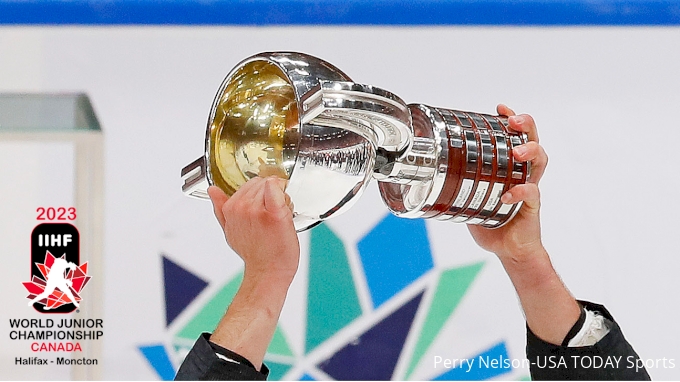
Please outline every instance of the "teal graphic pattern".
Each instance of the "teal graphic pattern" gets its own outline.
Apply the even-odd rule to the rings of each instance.
[[[425,354],[441,336],[441,332],[485,265],[481,262],[445,269],[434,267],[425,221],[404,219],[388,215],[358,241],[354,252],[328,224],[319,224],[310,233],[306,320],[302,354],[293,353],[287,332],[279,325],[264,360],[271,370],[269,380],[319,380],[331,379],[354,380],[410,380],[425,361]],[[169,359],[181,359],[201,332],[212,331],[242,282],[242,272],[220,287],[202,306],[193,307],[193,315],[180,327],[175,329],[172,338],[175,353],[172,358],[162,345],[140,349],[161,379],[167,379],[175,371]],[[433,370],[428,378],[435,380],[480,380],[494,378],[510,373],[512,368],[489,368],[482,365],[473,370],[447,369],[443,373]],[[469,357],[509,358],[505,341],[499,341],[495,346]],[[355,333],[347,338],[339,338],[339,332],[348,332]],[[309,356],[318,361],[309,361]]]

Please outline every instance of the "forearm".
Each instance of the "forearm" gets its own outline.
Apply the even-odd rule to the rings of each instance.
[[[525,249],[525,253],[512,255],[499,256],[518,294],[529,328],[540,338],[550,343],[560,344],[578,319],[580,315],[580,307],[563,283],[552,266],[547,251],[541,246]]]
[[[275,331],[292,277],[287,276],[250,273],[246,267],[243,281],[237,293],[224,316],[211,336],[210,341],[234,352],[249,360],[258,371],[261,367],[264,356]]]

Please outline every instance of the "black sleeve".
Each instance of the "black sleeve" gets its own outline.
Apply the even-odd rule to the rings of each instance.
[[[269,371],[263,363],[261,372],[257,371],[249,361],[236,353],[232,352],[209,341],[210,333],[204,333],[198,339],[184,360],[175,377],[175,380],[266,380]],[[238,363],[227,361],[219,358],[215,353],[219,353],[230,359],[237,361]]]
[[[625,338],[619,326],[608,311],[601,305],[580,301],[583,306],[591,311],[599,312],[613,323],[611,330],[595,345],[583,347],[569,347],[550,344],[540,339],[527,327],[527,357],[530,363],[530,371],[532,380],[651,380],[641,361],[638,365],[639,356]]]

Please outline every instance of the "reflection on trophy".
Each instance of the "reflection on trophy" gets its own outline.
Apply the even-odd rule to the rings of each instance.
[[[506,117],[430,107],[422,104],[406,104],[395,94],[373,86],[355,83],[339,69],[316,57],[294,52],[274,52],[255,55],[239,63],[228,75],[220,87],[211,110],[207,127],[204,156],[182,169],[183,192],[199,198],[207,198],[207,186],[216,185],[230,195],[252,177],[274,175],[288,180],[286,191],[294,205],[294,223],[298,232],[307,229],[334,215],[347,210],[358,198],[371,179],[377,180],[381,195],[388,208],[397,216],[409,218],[432,218],[480,225],[491,228],[500,226],[509,221],[521,207],[521,203],[503,204],[500,196],[512,186],[526,182],[530,173],[530,163],[514,161],[511,149],[528,141],[525,134],[508,130]]]

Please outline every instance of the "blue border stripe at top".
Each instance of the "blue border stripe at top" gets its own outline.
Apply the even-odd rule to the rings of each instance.
[[[495,0],[236,0],[18,0],[0,0],[0,24],[13,25],[260,25],[504,25],[680,25],[680,0]]]

